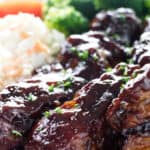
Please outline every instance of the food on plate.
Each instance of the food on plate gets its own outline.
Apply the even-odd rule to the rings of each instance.
[[[39,146],[43,149],[51,149],[55,150],[60,149],[67,149],[84,150],[88,149],[93,150],[102,149],[105,138],[105,133],[107,129],[105,118],[105,114],[107,109],[113,98],[117,97],[118,94],[121,89],[121,85],[124,84],[124,72],[122,72],[121,67],[124,64],[119,64],[112,72],[103,74],[100,78],[92,80],[78,91],[75,95],[73,100],[65,102],[59,109],[61,110],[61,114],[55,111],[57,108],[53,111],[50,110],[49,113],[52,114],[48,117],[43,117],[34,127],[31,133],[29,141],[25,147],[25,150],[36,150]],[[129,68],[127,71],[127,76],[131,75],[136,67],[129,66]]]
[[[81,76],[89,80],[99,77],[108,67],[113,67],[118,63],[122,61],[125,61],[126,57],[126,54],[123,48],[100,32],[96,32],[90,31],[81,35],[72,35],[69,37],[67,42],[62,49],[61,53],[59,56],[60,61],[62,65],[66,68],[73,68],[74,72],[74,74]]]
[[[148,150],[150,147],[149,142],[150,144],[150,130],[149,126],[150,108],[149,102],[150,96],[150,65],[148,64],[146,65],[140,69],[135,70],[134,74],[136,74],[136,78],[132,80],[128,82],[128,83],[118,97],[118,98],[114,99],[109,109],[108,110],[107,119],[108,117],[109,122],[112,126],[114,128],[120,132],[122,132],[122,136],[123,134],[125,138],[124,146],[123,150]]]
[[[4,87],[4,86],[17,80],[20,78],[23,78],[31,75],[32,70],[35,68],[51,61],[52,59],[52,54],[56,53],[60,50],[60,46],[65,40],[64,35],[55,30],[48,30],[47,28],[42,21],[37,17],[32,16],[34,15],[19,13],[21,14],[15,15],[9,15],[5,17],[0,19],[0,73],[0,88]]]
[[[150,17],[147,21],[147,26],[145,27],[145,31],[141,36],[139,41],[137,42],[135,42],[133,50],[133,60],[136,64],[137,63],[141,65],[144,65],[150,63],[150,53],[149,49],[150,43]]]
[[[42,9],[43,5],[42,2],[39,0],[5,0],[1,2],[0,3],[0,17],[3,17],[10,14],[18,14],[19,12],[30,13],[36,15],[34,16],[42,17],[42,11],[43,7]]]
[[[0,145],[2,150],[12,149],[17,147],[20,148],[23,144],[23,140],[26,136],[29,130],[31,130],[32,126],[42,115],[48,116],[50,114],[46,110],[52,109],[60,105],[65,101],[71,99],[75,91],[87,82],[83,78],[74,76],[68,72],[64,72],[61,67],[57,65],[52,65],[50,74],[45,74],[41,72],[37,74],[30,79],[22,81],[18,83],[10,85],[8,87],[1,91],[0,106],[0,126],[1,130],[0,135]]]
[[[91,24],[91,29],[94,30],[98,30],[103,32],[114,40],[119,43],[127,46],[131,46],[134,41],[138,39],[139,36],[142,31],[141,21],[137,18],[134,11],[130,9],[118,8],[120,9],[109,11],[103,11],[97,14],[92,23]]]
[[[51,29],[52,28],[54,28],[62,32],[66,35],[67,35],[75,33],[80,33],[86,31],[88,28],[88,20],[78,11],[73,7],[69,6],[64,6],[66,7],[50,7],[48,10],[48,12],[45,17],[45,22],[47,26]]]
[[[19,20],[19,26],[14,25],[10,26],[14,20],[9,22],[5,29],[3,36],[0,40],[6,42],[9,46],[2,45],[11,55],[15,54],[16,58],[24,60],[25,64],[33,66],[29,74],[22,76],[24,77],[31,76],[26,79],[21,79],[18,82],[8,85],[0,91],[0,149],[3,150],[111,150],[144,150],[150,149],[149,116],[150,83],[149,42],[149,22],[142,34],[142,22],[130,8],[121,8],[112,11],[103,11],[97,14],[92,22],[90,31],[80,34],[76,34],[70,35],[64,42],[64,36],[57,31],[48,30],[39,19],[29,15],[21,14],[12,17],[17,17],[22,16]],[[70,0],[63,2],[64,7],[60,10],[58,6],[54,6],[48,9],[59,10],[60,12],[64,9],[68,8],[74,10],[72,6],[66,6]],[[60,52],[52,61],[51,53],[59,50],[62,43]],[[9,32],[16,35],[10,41],[6,36]],[[36,42],[41,43],[44,47],[44,51],[35,46]],[[33,58],[31,52],[35,50]],[[32,17],[29,22],[27,17]],[[24,53],[29,55],[24,57]],[[22,35],[22,26],[24,30]],[[31,44],[34,48],[30,48]],[[34,60],[34,64],[30,63]],[[132,46],[131,48],[126,46]]]

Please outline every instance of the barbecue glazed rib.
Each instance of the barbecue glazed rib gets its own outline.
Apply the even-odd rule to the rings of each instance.
[[[73,70],[74,75],[83,77],[88,80],[92,79],[97,78],[104,72],[107,67],[113,67],[118,63],[126,60],[126,54],[123,47],[122,47],[110,39],[102,33],[100,32],[95,32],[91,31],[81,35],[72,35],[68,38],[68,42],[65,44],[59,57],[59,60],[65,69],[69,69],[72,68]]]
[[[21,150],[25,148],[25,150],[107,150],[113,147],[113,150],[117,150],[121,147],[122,141],[120,138],[121,135],[111,127],[106,120],[106,112],[108,107],[114,98],[116,98],[122,88],[130,79],[134,78],[135,70],[141,67],[137,65],[127,65],[124,63],[119,64],[112,72],[101,75],[112,68],[117,64],[127,59],[127,55],[124,49],[125,48],[119,44],[126,45],[131,44],[135,38],[141,31],[141,23],[130,9],[119,9],[113,12],[117,17],[111,16],[112,20],[111,19],[107,21],[106,29],[98,31],[90,31],[81,35],[74,35],[70,36],[64,45],[58,59],[55,63],[49,65],[45,65],[35,70],[32,78],[7,87],[0,94],[0,150]],[[125,22],[119,21],[119,16],[123,14],[125,17]],[[120,38],[116,40],[113,36],[115,34]],[[88,81],[91,81],[86,85],[84,84]],[[103,22],[103,20],[99,20],[98,22]],[[110,32],[106,30],[110,28]],[[83,89],[79,89],[84,85]],[[73,96],[73,100],[69,101]]]
[[[115,129],[120,130],[121,130],[125,128],[130,128],[134,127],[143,122],[147,121],[147,120],[150,116],[150,107],[149,103],[150,95],[150,65],[148,64],[143,67],[144,68],[138,69],[134,73],[136,77],[134,80],[129,81],[129,82],[125,87],[125,88],[119,96],[119,97],[114,100],[113,101],[108,111],[107,117],[110,123]]]
[[[148,64],[141,68],[142,69],[137,69],[136,72],[136,78],[132,80],[127,84],[125,88],[119,96],[119,97],[114,100],[108,110],[107,117],[107,118],[109,122],[112,126],[114,128],[122,133],[126,139],[124,143],[124,145],[123,150],[149,150],[150,148],[150,121],[149,123],[150,115],[150,107],[149,103],[150,97],[150,65]]]
[[[76,94],[73,100],[65,103],[60,107],[49,111],[50,115],[48,117],[44,117],[35,125],[31,134],[28,142],[25,147],[26,150],[43,150],[41,149],[48,150],[52,149],[55,150],[99,150],[103,149],[103,144],[105,140],[104,138],[107,128],[105,120],[105,113],[109,104],[110,104],[113,98],[117,97],[120,90],[121,85],[124,84],[124,78],[125,80],[124,72],[121,67],[126,64],[123,63],[117,66],[112,73],[107,73],[103,75],[98,79],[93,80],[86,85],[80,90]],[[129,66],[127,72],[126,76],[133,73],[133,70],[140,66]]]
[[[91,29],[94,30],[102,31],[103,32],[112,39],[121,44],[122,45],[131,46],[134,41],[138,39],[142,31],[141,22],[136,16],[134,11],[130,9],[124,8],[120,8],[113,11],[103,11],[97,14],[96,16],[91,24]]]
[[[59,72],[51,72],[50,74],[40,75],[35,76],[31,79],[17,83],[18,84],[11,85],[9,86],[0,93],[0,149],[3,150],[8,150],[22,144],[23,140],[23,139],[26,135],[27,131],[31,128],[36,119],[39,119],[45,109],[54,108],[64,102],[64,100],[70,100],[72,97],[75,91],[77,91],[81,86],[85,84],[85,80],[82,78],[73,76],[68,73],[65,73],[61,71]]]
[[[123,150],[149,150],[150,148],[150,121],[146,121],[148,122],[145,122],[139,125],[134,128],[127,129],[123,131],[124,135],[128,137],[127,138],[124,145]]]
[[[144,32],[141,36],[140,41],[136,42],[134,46],[133,61],[136,63],[141,65],[142,66],[146,64],[150,64],[150,48],[149,50],[150,44],[150,32]]]

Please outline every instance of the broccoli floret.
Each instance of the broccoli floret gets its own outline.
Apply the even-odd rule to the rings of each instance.
[[[70,4],[70,0],[46,0],[46,2],[44,4],[44,15],[46,16],[48,12],[50,7],[61,7],[59,8],[67,6]]]
[[[64,33],[66,36],[73,33],[79,33],[83,32],[88,29],[88,20],[78,11],[74,8],[70,6],[66,6],[64,7],[60,7],[62,8],[56,7],[50,7],[47,14],[45,18],[45,22],[49,28],[54,28]]]
[[[54,6],[55,7],[61,7],[59,8],[66,6],[72,6],[83,14],[84,14],[84,16],[90,19],[92,19],[94,16],[96,12],[94,5],[93,0],[47,0],[44,7],[44,14],[47,14],[48,12],[48,10],[49,8]]]

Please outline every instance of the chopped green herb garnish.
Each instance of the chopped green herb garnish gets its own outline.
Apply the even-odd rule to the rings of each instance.
[[[44,114],[45,117],[48,118],[50,117],[51,113],[49,111],[45,111]]]
[[[54,90],[54,85],[50,85],[48,89],[50,91],[48,92],[53,92]]]
[[[126,50],[127,55],[130,56],[131,56],[131,55],[133,52],[133,48],[129,47],[127,47]]]
[[[77,52],[77,51],[76,47],[72,47],[69,49],[73,52]]]
[[[122,64],[119,69],[122,71],[124,76],[126,76],[128,73],[128,69],[126,64]]]
[[[98,57],[96,53],[94,53],[92,57],[96,62],[98,59]]]
[[[133,72],[132,75],[133,78],[136,78],[137,74],[136,72]]]
[[[85,51],[80,51],[78,52],[78,56],[81,60],[85,60],[84,61],[88,59],[89,55],[89,53],[86,49]]]
[[[125,83],[126,83],[132,78],[128,76],[126,77],[122,77],[122,81]]]
[[[81,51],[79,50],[75,47],[71,47],[70,50],[77,55],[80,59],[85,61],[86,60],[87,60],[89,56],[89,52],[87,50]]]
[[[36,101],[37,97],[30,93],[27,99],[29,100],[27,101],[32,101],[30,102]]]
[[[75,104],[74,107],[74,108],[78,108],[79,106],[79,104]]]
[[[64,85],[65,89],[68,89],[72,84],[72,82],[70,81],[66,81],[65,83],[64,81]]]
[[[62,111],[61,107],[57,107],[54,111],[59,114],[63,113],[62,112]]]
[[[106,67],[106,72],[111,72],[112,70],[111,66],[110,68],[109,66],[107,69]]]
[[[21,137],[22,135],[19,131],[15,130],[12,130],[12,134],[18,137]]]
[[[63,85],[65,90],[66,90],[72,86],[72,78],[70,78],[66,79],[64,82],[60,83]]]
[[[127,62],[129,64],[134,64],[134,63],[133,59],[128,59]]]
[[[123,83],[120,88],[122,91],[124,89],[125,85]]]

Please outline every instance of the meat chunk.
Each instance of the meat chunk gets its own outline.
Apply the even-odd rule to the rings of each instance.
[[[147,17],[145,23],[144,33],[145,32],[150,32],[150,17]]]
[[[140,40],[141,41],[136,42],[134,48],[133,61],[136,63],[140,64],[142,66],[146,64],[150,64],[150,47],[149,49],[150,45],[150,32],[146,32],[142,34]]]
[[[102,31],[103,32],[111,38],[117,42],[123,45],[128,46],[132,44],[135,40],[137,40],[142,31],[141,22],[135,14],[136,13],[132,10],[128,8],[120,8],[113,11],[105,11],[98,13],[91,24],[91,29],[94,30]]]
[[[73,35],[68,38],[68,42],[67,43],[62,50],[61,54],[59,57],[60,62],[66,70],[72,68],[74,74],[78,76],[84,77],[85,79],[90,80],[98,77],[104,72],[107,67],[113,67],[118,63],[126,60],[126,55],[123,48],[99,32],[91,32],[93,31],[80,35]]]
[[[88,149],[93,150],[98,150],[96,149],[102,150],[104,147],[104,141],[107,129],[107,124],[105,120],[105,113],[107,109],[113,98],[117,97],[119,92],[120,92],[120,88],[124,81],[122,77],[124,73],[121,67],[124,64],[120,64],[110,73],[105,73],[98,79],[93,80],[86,85],[80,90],[76,94],[73,100],[65,103],[60,107],[59,107],[54,110],[49,110],[49,117],[44,117],[33,127],[33,131],[31,132],[29,140],[25,147],[26,150],[51,150],[49,149],[58,150],[86,150]],[[134,69],[132,69],[138,67],[128,67],[130,68],[126,71],[127,75],[132,74]]]
[[[150,121],[148,121],[139,125],[134,128],[131,128],[124,131],[124,135],[125,133],[127,137],[127,141],[126,139],[123,149],[124,150],[149,150],[150,148]]]
[[[131,128],[135,127],[140,124],[146,121],[150,118],[150,105],[149,101],[150,97],[150,65],[148,64],[146,65],[140,69],[135,70],[134,75],[136,78],[128,82],[124,89],[119,96],[119,97],[114,100],[113,101],[108,111],[107,117],[111,125],[117,130],[123,131],[122,130],[122,129]]]
[[[72,97],[75,91],[77,91],[84,83],[85,85],[85,81],[84,79],[79,77],[75,77],[70,74],[66,72],[66,73],[59,71],[61,72],[51,72],[50,74],[40,75],[35,76],[31,79],[26,80],[13,85],[8,86],[8,87],[1,92],[0,93],[0,149],[3,150],[8,150],[20,146],[24,140],[25,137],[35,121],[41,117],[42,113],[43,112],[48,109],[57,107],[58,106],[64,102],[64,100],[70,100]]]
[[[129,136],[128,139],[125,144],[123,148],[123,150],[150,150],[150,137],[144,136]]]

